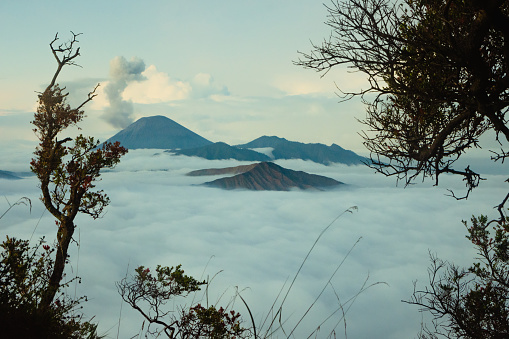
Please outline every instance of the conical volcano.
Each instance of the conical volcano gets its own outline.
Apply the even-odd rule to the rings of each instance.
[[[201,147],[213,143],[172,120],[164,116],[152,116],[141,118],[107,140],[107,142],[114,142],[119,141],[121,145],[129,149],[153,148],[158,149],[183,149]]]

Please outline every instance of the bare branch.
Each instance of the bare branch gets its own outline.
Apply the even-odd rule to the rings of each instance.
[[[481,180],[470,171],[459,171],[453,168],[453,163],[471,148],[479,147],[479,138],[489,130],[496,131],[496,141],[501,133],[509,142],[509,130],[506,117],[509,105],[509,55],[504,43],[509,37],[509,31],[502,23],[509,23],[507,4],[501,1],[483,3],[475,1],[460,2],[446,1],[338,0],[332,0],[327,9],[329,13],[326,24],[331,28],[331,35],[320,44],[312,44],[312,52],[302,53],[295,64],[314,70],[324,75],[332,69],[344,65],[364,74],[369,82],[369,87],[347,92],[338,87],[338,95],[343,102],[359,95],[367,107],[367,117],[361,122],[367,126],[367,131],[362,133],[364,144],[375,159],[382,157],[384,161],[372,161],[370,165],[385,175],[393,175],[409,184],[420,176],[434,178],[436,183],[440,174],[447,173],[463,176],[467,183],[467,195]],[[506,153],[502,149],[502,155],[494,159],[505,159]]]
[[[57,32],[54,38],[49,45],[58,65],[48,88],[50,88],[54,86],[59,75],[63,67],[66,65],[80,66],[73,61],[76,58],[80,55],[80,49],[79,47],[75,49],[74,45],[79,42],[76,38],[83,33],[74,34],[71,30],[72,37],[69,41],[56,47],[54,45],[55,42],[59,40]]]
[[[98,83],[91,92],[88,93],[87,98],[86,100],[79,105],[76,109],[79,110],[86,104],[98,95],[95,93],[97,89],[100,85],[100,83]]]

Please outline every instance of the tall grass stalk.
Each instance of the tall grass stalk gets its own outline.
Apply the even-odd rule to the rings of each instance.
[[[1,220],[14,206],[21,205],[29,206],[30,212],[31,212],[32,207],[31,200],[27,197],[23,197],[19,199],[13,204],[10,203],[6,196],[4,196],[9,206],[0,217]]]
[[[290,318],[283,319],[283,308],[294,285],[305,264],[318,242],[328,229],[341,217],[347,213],[352,213],[358,210],[357,206],[352,206],[341,213],[322,230],[307,253],[289,285],[286,289],[287,282],[284,283],[263,321],[258,327],[255,322],[251,311],[248,304],[239,293],[239,296],[245,305],[249,313],[253,327],[254,339],[266,339],[275,336],[278,331],[282,331],[286,338],[295,337],[295,332],[299,326],[308,315],[328,287],[332,289],[338,301],[338,307],[319,324],[315,328],[308,337],[316,336],[321,327],[340,311],[341,313],[340,318],[329,333],[329,337],[335,336],[335,330],[340,323],[343,322],[346,336],[346,315],[358,296],[368,289],[384,282],[377,282],[368,285],[369,274],[358,292],[344,303],[342,303],[337,293],[332,284],[332,279],[343,265],[346,260],[363,237],[359,237],[355,243],[350,248],[329,278],[318,295],[288,333],[284,329],[285,324]],[[280,301],[281,294],[285,295]],[[268,326],[265,326],[269,320]]]

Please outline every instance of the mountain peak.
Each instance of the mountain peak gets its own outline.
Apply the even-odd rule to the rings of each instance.
[[[275,136],[262,136],[246,144],[238,145],[237,146],[237,147],[244,148],[257,148],[274,147],[282,143],[289,142],[287,139]]]
[[[199,147],[211,144],[211,142],[165,116],[158,115],[156,116],[142,117],[106,141],[111,142],[119,141],[121,145],[129,149],[147,148],[168,149],[182,149]]]

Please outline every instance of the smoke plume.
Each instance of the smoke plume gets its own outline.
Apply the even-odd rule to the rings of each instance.
[[[134,110],[132,101],[123,99],[122,94],[130,81],[140,81],[145,79],[141,73],[145,70],[145,64],[143,60],[134,56],[129,61],[120,55],[110,61],[110,74],[111,78],[104,90],[110,105],[106,109],[103,118],[115,127],[120,128],[124,128],[133,122],[133,116]]]

